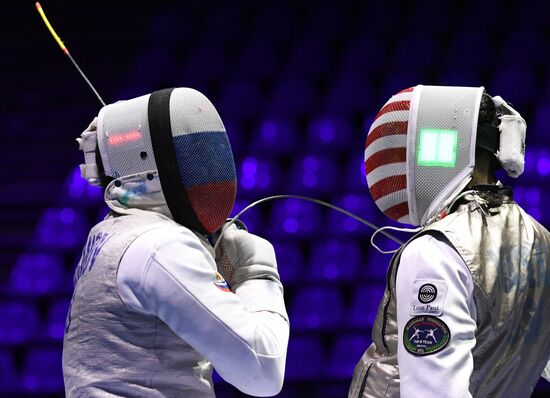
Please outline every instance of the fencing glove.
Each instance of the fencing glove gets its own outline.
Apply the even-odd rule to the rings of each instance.
[[[253,279],[265,279],[280,282],[274,248],[270,242],[243,229],[240,229],[233,224],[225,230],[221,238],[216,255],[216,263],[219,271],[234,291],[244,282]]]

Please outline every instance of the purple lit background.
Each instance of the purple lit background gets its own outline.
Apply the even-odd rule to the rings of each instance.
[[[503,1],[478,1],[368,2],[213,2],[194,0],[182,2],[96,1],[65,2],[44,0],[42,5],[55,28],[107,102],[134,97],[165,87],[188,86],[202,90],[219,109],[233,146],[239,180],[237,210],[266,195],[286,193],[303,194],[333,202],[380,225],[388,224],[371,202],[362,169],[364,139],[372,118],[392,93],[416,84],[484,85],[490,94],[503,96],[519,110],[528,122],[526,173],[514,182],[517,202],[546,226],[550,226],[550,210],[543,204],[550,202],[550,147],[546,137],[550,116],[550,51],[550,17],[544,2],[525,2],[504,6]],[[1,99],[2,169],[7,179],[2,187],[0,277],[0,397],[63,396],[61,353],[64,322],[72,290],[72,273],[89,228],[106,214],[100,191],[85,184],[76,167],[82,160],[74,140],[100,110],[96,99],[50,37],[30,1],[0,4],[6,30],[2,43],[3,95]],[[251,210],[242,217],[252,231],[270,239],[276,245],[292,327],[283,397],[346,397],[354,365],[370,342],[370,330],[383,289],[388,257],[376,253],[367,241],[371,231],[357,222],[313,204],[289,200],[272,202]],[[218,378],[215,385],[219,398],[244,396]],[[541,397],[550,392],[548,383],[540,382],[533,396]]]

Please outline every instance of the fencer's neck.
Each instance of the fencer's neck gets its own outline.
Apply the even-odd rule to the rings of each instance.
[[[474,173],[471,181],[468,186],[470,187],[478,185],[495,184],[496,184],[497,181],[493,173],[489,173],[485,170],[480,169],[476,168],[474,168]]]
[[[493,164],[493,159],[488,156],[476,155],[475,164],[472,179],[468,187],[471,187],[477,185],[496,184],[497,180],[495,176]]]

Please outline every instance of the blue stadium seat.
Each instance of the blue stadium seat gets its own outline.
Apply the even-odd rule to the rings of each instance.
[[[372,328],[377,313],[379,304],[382,300],[385,288],[384,281],[374,282],[364,284],[357,287],[353,294],[350,311],[348,317],[348,324],[353,327],[368,329]]]
[[[163,81],[166,75],[175,75],[177,71],[177,63],[174,51],[169,50],[163,46],[152,46],[144,50],[136,59],[130,72],[130,77],[132,81],[139,81],[139,91],[134,86],[122,92],[117,93],[116,99],[126,99],[142,95],[145,93],[154,91],[160,88],[159,83]]]
[[[345,166],[344,172],[345,178],[344,187],[347,191],[363,193],[368,192],[368,188],[364,160],[364,144],[357,144],[357,150],[353,152],[353,154],[349,156],[349,160]]]
[[[254,21],[253,31],[256,38],[261,38],[267,40],[271,46],[276,47],[293,39],[297,33],[292,27],[298,25],[300,18],[297,12],[298,8],[289,7],[282,2],[263,3]],[[281,29],[280,21],[284,21],[285,26],[291,29]]]
[[[104,220],[107,215],[110,211],[110,209],[103,201],[102,205],[98,206],[96,209],[95,214],[95,218],[87,225],[90,227]],[[76,248],[75,252],[79,254],[78,251],[79,248]]]
[[[272,240],[276,253],[279,273],[284,284],[299,282],[303,277],[304,269],[305,267],[303,253],[300,245],[290,241],[284,241]]]
[[[365,267],[362,273],[368,279],[366,280],[385,281],[388,267],[392,258],[392,254],[385,254],[381,253],[377,250],[368,242],[366,258],[364,262]],[[392,250],[397,248],[398,244],[383,235],[379,234],[375,238],[376,244],[384,250]]]
[[[529,24],[512,32],[508,32],[507,36],[500,47],[501,53],[498,61],[499,65],[514,64],[523,69],[525,74],[529,74],[528,70],[539,65],[546,65],[549,60],[549,56],[546,51],[541,51],[540,48],[547,48],[549,43],[545,35],[541,29],[534,27],[530,20]],[[513,92],[522,90],[512,90]]]
[[[499,8],[499,0],[487,0],[483,3],[483,7],[480,7],[479,3],[472,2],[464,3],[463,6],[461,16],[461,30],[457,31],[455,35],[458,35],[465,31],[472,29],[479,31],[479,34],[487,36],[492,39],[490,33],[500,29],[499,25],[502,21],[498,20],[502,18],[495,18],[495,10]],[[490,62],[494,59],[489,56],[488,61]],[[485,55],[481,54],[479,56],[485,57]],[[483,24],[479,22],[483,20]]]
[[[527,120],[529,127],[529,132],[531,138],[531,130],[533,132],[532,139],[530,138],[530,142],[542,143],[546,144],[546,137],[545,135],[547,130],[550,125],[550,103],[546,102],[539,105],[535,110],[531,120]],[[526,155],[528,156],[530,151],[530,147],[526,151]],[[550,78],[547,83],[547,87],[550,88]]]
[[[353,74],[336,77],[333,81],[330,89],[323,104],[323,109],[327,112],[338,115],[348,116],[354,113],[363,113],[368,112],[370,107],[372,107],[371,101],[372,95],[372,91],[366,76],[362,74],[358,75]]]
[[[241,157],[241,155],[248,151],[248,140],[246,136],[246,132],[244,129],[242,124],[237,120],[233,118],[228,117],[224,117],[223,121],[235,160]]]
[[[259,206],[256,206],[249,209],[242,215],[240,219],[245,223],[249,231],[253,233],[259,233],[264,227],[264,221],[262,215],[261,203]],[[231,217],[235,216],[247,206],[252,202],[249,201],[241,200],[237,200],[233,209],[231,213]]]
[[[438,57],[437,47],[433,35],[423,33],[411,34],[401,36],[394,53],[392,65],[398,65],[400,69],[402,64],[406,59],[407,70],[415,70],[424,71],[434,69],[439,65],[433,63]]]
[[[0,393],[4,391],[9,391],[14,389],[18,383],[19,376],[16,369],[13,356],[9,350],[0,350]]]
[[[313,154],[308,154],[295,158],[290,170],[290,187],[293,192],[309,195],[322,192],[334,192],[338,187],[337,183],[340,179],[339,168],[338,164],[333,157],[325,156],[320,156]]]
[[[307,287],[296,292],[291,304],[290,317],[292,321],[291,327],[296,330],[308,330],[331,329],[339,326],[342,319],[343,307],[343,300],[341,292],[338,288],[332,287]]]
[[[23,388],[27,391],[32,392],[37,391],[46,392],[63,391],[62,360],[62,351],[56,348],[40,348],[38,349],[30,349],[25,357],[23,367]]]
[[[12,270],[10,277],[10,285],[14,291],[32,296],[48,294],[56,291],[62,287],[65,272],[64,271],[63,259],[58,254],[43,252],[41,253],[25,253],[19,256]]]
[[[529,214],[538,221],[540,222],[543,220],[543,216],[544,206],[541,206],[541,203],[545,203],[542,198],[543,195],[539,187],[515,186],[514,189],[514,200]]]
[[[550,153],[546,150],[538,150],[540,151],[536,151],[536,171],[539,176],[544,177],[548,177],[550,174]],[[526,166],[526,170],[527,172],[527,168]]]
[[[286,73],[299,76],[302,78],[317,78],[328,75],[331,69],[333,56],[332,58],[328,46],[320,40],[317,35],[306,35],[302,36],[300,40],[294,45],[292,52],[286,65]]]
[[[537,163],[539,156],[539,152],[535,146],[530,145],[529,150],[525,151],[525,156],[524,173],[522,176],[522,182],[526,182],[530,180],[539,178],[537,174]],[[509,185],[505,182],[504,183],[505,185]]]
[[[361,35],[360,37],[350,42],[342,58],[341,69],[341,74],[344,75],[366,76],[367,77],[375,75],[375,73],[382,71],[387,65],[386,61],[389,57],[388,48],[383,41],[373,35]]]
[[[344,240],[336,239],[328,239],[321,241],[317,241],[311,249],[311,253],[308,266],[308,271],[309,279],[314,280],[343,281],[347,281],[351,280],[357,276],[358,270],[361,265],[361,250],[357,243],[348,239]]]
[[[357,11],[359,25],[364,32],[387,46],[387,41],[391,39],[397,39],[403,34],[401,30],[395,27],[401,27],[406,25],[408,21],[406,16],[409,14],[403,12],[403,6],[401,2],[391,2],[387,3],[377,2],[367,2],[363,8]]]
[[[103,202],[103,194],[100,187],[91,185],[83,178],[82,179],[80,169],[77,165],[69,175],[65,181],[64,190],[67,197],[73,199],[77,202],[79,207],[93,205],[97,205]]]
[[[362,143],[361,149],[364,151],[366,143],[366,139],[368,135],[369,130],[372,124],[373,123],[378,112],[383,105],[389,98],[387,99],[380,98],[379,102],[376,103],[370,111],[365,113],[362,126],[360,140],[361,145]],[[364,156],[364,152],[362,153]]]
[[[353,376],[353,371],[355,366],[365,351],[371,343],[368,333],[363,333],[359,334],[345,334],[337,336],[330,350],[328,364],[326,368],[326,377],[342,380],[351,380]]]
[[[320,374],[322,374],[322,368],[325,361],[325,353],[322,345],[319,339],[315,337],[311,337],[293,336],[289,342],[285,374],[285,379],[291,381],[305,381],[318,379]]]
[[[319,205],[295,199],[284,199],[274,202],[272,209],[271,207],[269,226],[270,232],[276,235],[303,236],[307,236],[319,231],[321,219],[321,210]]]
[[[441,18],[442,14],[448,16],[456,13],[456,9],[452,7],[452,3],[448,2],[444,2],[437,0],[424,0],[421,7],[413,7],[410,12],[402,13],[405,18],[405,22],[401,28],[410,31],[418,31],[420,30],[426,32],[434,37],[438,37],[441,33],[441,31],[449,31],[449,20],[446,18]],[[418,30],[418,21],[429,21],[429,23],[422,24],[422,28]],[[454,28],[460,23],[452,26]],[[402,6],[404,3],[398,3]]]
[[[2,314],[2,321],[0,324],[0,341],[10,344],[17,344],[31,340],[35,336],[35,332],[38,325],[38,316],[36,308],[32,304],[17,302],[0,302],[0,314]]]
[[[264,99],[257,85],[248,81],[244,81],[240,82],[229,83],[224,86],[216,103],[216,107],[222,115],[231,115],[232,118],[241,119],[254,116],[261,112],[264,103]]]
[[[315,151],[326,151],[333,153],[336,151],[343,151],[347,153],[354,150],[358,145],[362,144],[362,137],[358,141],[357,138],[362,132],[356,132],[353,127],[347,119],[339,117],[320,116],[312,120],[308,127],[308,149]]]
[[[277,53],[275,48],[269,42],[264,39],[254,39],[246,44],[234,66],[233,76],[242,79],[246,79],[255,82],[261,79],[275,77],[281,60]]]
[[[530,105],[537,94],[537,85],[535,71],[531,68],[520,65],[508,65],[497,69],[493,72],[491,81],[487,86],[487,91],[492,95],[500,95],[508,102],[510,102],[521,114],[522,108]],[[521,91],[516,88],[521,86]]]
[[[522,177],[522,181],[537,182],[541,178],[548,178],[550,175],[550,151],[543,145],[532,144],[527,148],[525,155],[525,173]]]
[[[382,108],[383,104],[390,99],[390,97],[402,90],[411,87],[424,83],[428,77],[428,75],[424,70],[418,69],[417,70],[411,69],[402,69],[399,63],[394,68],[394,70],[388,71],[383,80],[381,89],[379,95],[380,100],[375,108],[378,110]]]
[[[315,36],[318,43],[326,43],[336,39],[341,39],[348,40],[347,35],[344,39],[345,32],[350,22],[346,7],[342,4],[335,2],[317,2],[315,6],[311,8],[309,18],[307,22],[306,35]],[[336,58],[332,53],[330,58]]]
[[[462,29],[459,33],[452,36],[451,41],[446,52],[441,55],[445,58],[446,67],[443,70],[455,69],[459,70],[472,69],[476,71],[480,71],[491,63],[495,56],[495,49],[493,44],[490,40],[490,36],[479,30],[479,27],[468,27]],[[467,49],[470,54],[474,54],[475,56],[464,57],[464,51]]]
[[[44,212],[37,228],[38,241],[40,246],[55,249],[75,249],[81,246],[84,242],[88,228],[88,224],[83,211],[76,210],[70,207],[64,208],[49,208]]]
[[[202,84],[206,85],[218,81],[224,77],[227,69],[225,66],[227,62],[227,56],[224,49],[219,46],[205,45],[200,45],[199,43],[193,52],[193,56],[188,58],[186,65],[182,68],[181,77],[181,81],[193,81],[193,87],[198,87]]]
[[[362,189],[365,193],[357,194],[348,194],[342,197],[338,197],[334,202],[334,204],[376,225],[379,218],[379,211],[368,192],[368,188],[364,185]],[[370,236],[374,231],[369,226],[365,225],[349,216],[334,210],[326,210],[326,221],[331,231],[336,233],[357,236]]]
[[[461,86],[483,86],[480,75],[471,69],[464,68],[457,68],[449,67],[443,72],[439,82],[438,83],[442,85]]]
[[[260,195],[263,194],[273,192],[278,188],[281,177],[280,169],[275,162],[267,160],[263,157],[248,156],[242,159],[242,161],[238,166],[238,179],[239,189],[244,191],[253,192]]]
[[[46,326],[49,337],[55,340],[62,340],[64,335],[65,325],[70,304],[70,299],[58,299],[51,304],[48,310],[47,315],[47,322]]]
[[[262,156],[269,155],[286,154],[291,153],[296,150],[296,145],[299,137],[292,119],[286,119],[276,118],[274,119],[268,119],[260,121],[260,123],[254,130],[252,135],[251,152]]]
[[[269,115],[276,115],[290,117],[301,115],[312,110],[316,102],[317,96],[311,84],[303,79],[291,77],[280,82],[276,87],[271,97],[271,101],[268,107]]]
[[[245,26],[242,22],[242,15],[237,7],[229,3],[221,2],[223,3],[212,4],[209,9],[198,36],[203,39],[203,45],[210,45],[213,43],[227,48],[237,43],[241,43]],[[190,20],[190,25],[195,25]],[[195,35],[189,35],[195,37]],[[160,35],[163,36],[162,32]]]

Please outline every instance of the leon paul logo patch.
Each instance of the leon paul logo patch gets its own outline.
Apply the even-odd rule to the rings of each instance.
[[[442,316],[447,290],[447,286],[446,281],[429,279],[418,279],[413,282],[411,298],[411,304],[409,314],[412,316],[423,315]]]
[[[426,315],[415,317],[409,320],[404,329],[403,334],[403,343],[406,350],[413,355],[422,356],[433,354],[442,350],[446,347],[450,340],[451,336],[448,326],[440,319],[433,316]]]
[[[421,286],[418,293],[418,298],[421,303],[426,304],[433,302],[436,299],[437,295],[437,288],[434,284],[430,283],[426,283]]]

